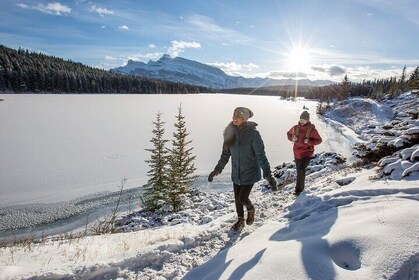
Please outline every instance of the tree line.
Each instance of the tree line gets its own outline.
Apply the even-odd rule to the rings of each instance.
[[[351,83],[346,74],[341,83],[334,84],[325,86],[312,88],[307,92],[305,97],[308,99],[317,99],[322,102],[326,102],[328,103],[334,100],[341,100],[346,99],[349,97],[363,97],[378,100],[385,98],[393,98],[408,90],[419,90],[419,66],[417,66],[410,76],[406,78],[406,65],[402,71],[400,77],[392,77],[384,79],[365,80],[359,83],[352,82]]]
[[[141,77],[132,75],[125,75],[87,66],[82,64],[47,55],[40,53],[31,52],[20,48],[16,50],[0,45],[0,91],[15,93],[137,93],[146,94],[169,93],[189,93],[212,92],[208,88],[197,86]]]
[[[391,98],[396,97],[407,90],[415,90],[419,89],[419,66],[417,66],[410,76],[406,78],[406,67],[403,68],[402,73],[399,77],[392,77],[384,79],[365,80],[361,82],[351,82],[346,74],[341,82],[323,86],[300,86],[290,85],[274,86],[254,88],[245,88],[223,89],[219,92],[226,93],[236,94],[257,95],[278,96],[283,99],[293,99],[296,97],[304,97],[307,99],[314,99],[323,102],[329,103],[335,100],[343,100],[352,97],[362,97],[380,100],[384,98]]]
[[[304,97],[310,90],[313,86],[305,85],[299,85],[296,89],[295,85],[280,85],[276,86],[272,86],[253,88],[244,88],[222,89],[218,91],[222,93],[233,94],[253,95],[274,96],[278,96],[284,99],[294,98],[297,92],[297,97]]]

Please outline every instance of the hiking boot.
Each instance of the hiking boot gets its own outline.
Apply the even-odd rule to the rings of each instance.
[[[293,195],[294,194],[297,198],[301,193],[301,192],[294,191]]]
[[[231,227],[231,230],[237,232],[241,231],[244,227],[245,223],[244,224],[244,219],[243,217],[239,217],[237,222]]]
[[[253,209],[248,210],[248,216],[247,214],[246,224],[248,225],[252,225],[254,221],[255,212],[255,208],[251,208]]]

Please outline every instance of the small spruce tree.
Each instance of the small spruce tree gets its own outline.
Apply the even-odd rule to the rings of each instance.
[[[408,81],[408,89],[412,90],[415,89],[419,89],[419,66],[417,66],[410,76],[410,77]]]
[[[407,86],[406,79],[406,66],[404,66],[402,72],[399,82],[399,87],[400,93],[402,93],[406,90]]]
[[[182,113],[181,105],[178,109],[178,113],[176,117],[175,130],[173,134],[172,149],[170,149],[169,170],[168,199],[169,204],[170,204],[175,212],[181,209],[181,195],[188,193],[193,182],[196,177],[193,175],[195,170],[194,161],[196,157],[192,153],[193,147],[189,147],[192,141],[187,139],[188,134],[186,126],[185,119]]]
[[[347,75],[345,75],[343,81],[341,82],[340,97],[341,100],[346,99],[349,97],[350,97],[351,85],[351,83],[348,78]]]
[[[152,132],[154,135],[150,141],[153,145],[153,148],[145,150],[151,152],[151,158],[145,161],[149,164],[150,169],[147,173],[149,179],[147,183],[144,187],[144,205],[151,211],[158,210],[162,206],[160,201],[165,201],[168,184],[168,172],[167,168],[168,164],[169,156],[166,144],[169,140],[163,138],[165,131],[163,127],[165,123],[161,119],[161,114],[158,111],[156,121],[153,123],[155,127]]]

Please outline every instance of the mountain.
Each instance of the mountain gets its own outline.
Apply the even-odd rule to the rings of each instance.
[[[116,73],[130,74],[140,76],[165,80],[174,82],[185,83],[205,87],[223,89],[257,87],[263,86],[294,85],[295,79],[282,79],[280,80],[268,78],[251,78],[237,77],[228,75],[219,68],[211,66],[195,61],[179,57],[173,58],[166,54],[156,61],[151,60],[147,63],[129,60],[127,65],[109,70]],[[313,81],[306,79],[302,79],[297,82],[301,85],[320,86],[334,83],[335,82],[324,80]]]

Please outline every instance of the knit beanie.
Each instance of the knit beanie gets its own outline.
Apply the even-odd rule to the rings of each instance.
[[[234,111],[234,112],[238,112],[244,120],[245,121],[246,121],[253,116],[253,112],[249,109],[245,107],[237,107]]]
[[[308,121],[310,120],[310,116],[308,112],[307,111],[303,111],[300,116],[300,119],[303,119]]]

